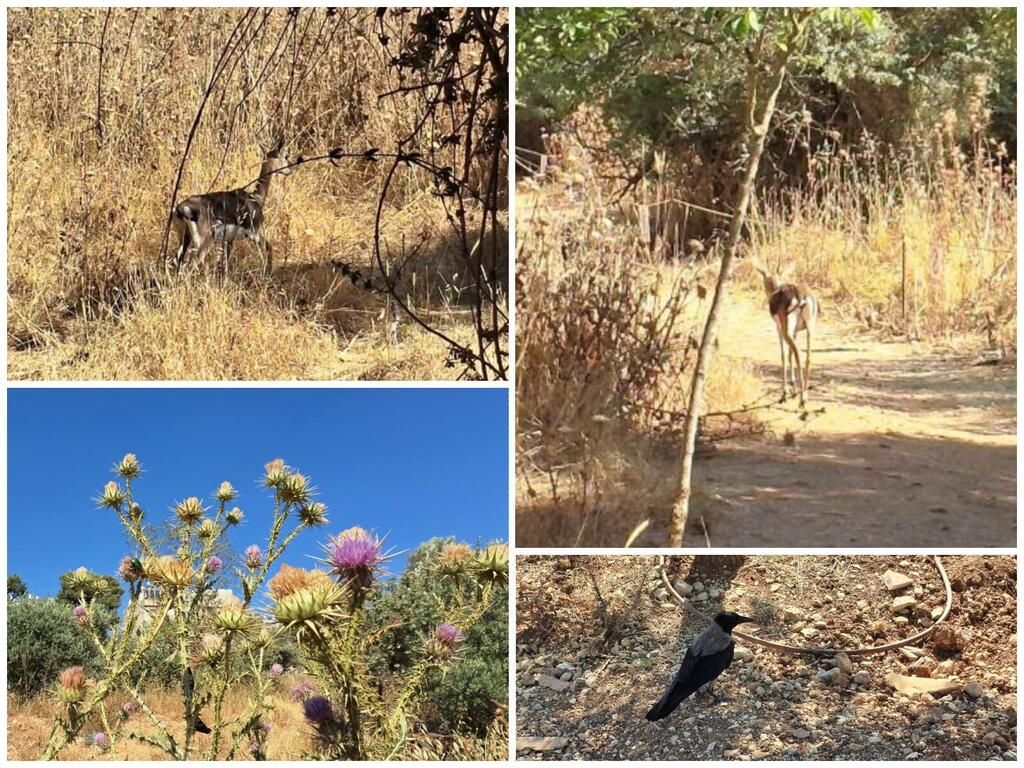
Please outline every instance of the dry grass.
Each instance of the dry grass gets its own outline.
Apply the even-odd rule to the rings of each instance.
[[[399,759],[420,760],[488,760],[505,759],[508,747],[508,725],[505,719],[497,717],[485,738],[464,734],[443,735],[412,732]],[[36,760],[42,752],[49,732],[54,705],[52,697],[42,694],[27,700],[8,695],[8,760]],[[266,752],[267,760],[297,760],[312,751],[309,729],[303,717],[302,706],[282,693],[274,697],[273,709],[268,718],[272,728],[267,741]],[[109,751],[105,753],[85,742],[83,737],[103,729],[98,715],[82,729],[82,734],[60,754],[64,760],[165,760],[168,756],[152,745],[123,736],[117,739]],[[180,693],[154,688],[146,693],[145,700],[156,715],[171,724],[171,733],[179,740],[184,737]],[[247,705],[245,693],[229,691],[223,704],[226,720],[242,715]],[[137,711],[124,723],[123,732],[148,733],[151,727],[146,714]],[[210,735],[196,734],[194,742],[198,751],[204,753],[209,746]],[[127,699],[114,697],[108,701],[108,711],[115,712]],[[280,691],[287,691],[293,681],[283,677]],[[248,759],[243,744],[237,759]],[[221,760],[225,758],[229,749],[226,744]]]
[[[940,130],[924,147],[920,157],[879,158],[871,145],[855,156],[844,153],[820,160],[805,189],[787,194],[784,201],[771,197],[761,205],[750,249],[768,264],[787,268],[793,278],[813,287],[858,323],[924,339],[969,337],[1012,357],[1016,349],[1016,167],[1003,161],[1003,149],[980,140],[969,158]]]
[[[603,204],[601,187],[580,172],[558,175],[556,182],[539,189],[531,183],[521,185],[518,201],[517,308],[517,532],[524,546],[597,543],[620,546],[635,526],[648,519],[663,517],[676,491],[677,457],[675,442],[687,396],[696,340],[714,282],[714,264],[669,263],[643,239],[634,207],[610,208]],[[729,411],[750,402],[761,393],[760,381],[749,365],[723,352],[712,372],[707,398],[710,411]],[[709,430],[757,427],[749,419],[725,424],[708,421]],[[658,534],[653,530],[637,543],[655,543]]]
[[[382,294],[339,284],[341,275],[328,266],[333,258],[372,273],[373,225],[385,168],[358,161],[309,164],[272,181],[267,210],[266,238],[274,245],[275,275],[268,286],[256,279],[256,253],[239,245],[227,281],[207,274],[169,279],[158,264],[171,191],[186,137],[224,39],[239,17],[230,9],[114,9],[9,10],[8,344],[10,377],[39,379],[454,378],[460,369],[445,367],[446,344],[405,322],[395,346],[387,345]],[[207,106],[186,164],[179,196],[246,185],[258,176],[263,151],[281,130],[288,134],[288,156],[322,154],[335,145],[354,152],[373,146],[386,149],[416,124],[418,109],[412,99],[377,97],[397,85],[374,33],[372,8],[325,17],[322,11],[304,10],[298,30],[309,28],[294,71],[308,74],[296,88],[291,55],[280,59],[279,39],[289,40],[284,9],[272,14],[241,64],[232,69]],[[428,176],[403,171],[393,185],[386,202],[382,233],[391,268],[406,260],[399,289],[451,336],[466,337],[471,326],[445,213]],[[97,46],[105,40],[101,81]]]

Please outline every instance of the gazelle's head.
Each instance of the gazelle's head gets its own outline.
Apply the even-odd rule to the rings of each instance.
[[[261,167],[261,176],[266,177],[272,175],[285,176],[292,173],[291,162],[286,156],[284,150],[285,140],[282,136],[273,148],[265,152],[265,158]]]
[[[756,271],[761,275],[765,292],[769,298],[774,294],[779,285],[780,281],[777,273],[770,270],[763,262],[756,258],[751,258],[751,264]]]

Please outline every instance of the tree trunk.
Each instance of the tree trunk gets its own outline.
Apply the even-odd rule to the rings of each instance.
[[[778,97],[785,79],[789,55],[780,55],[772,65],[771,89],[758,117],[758,65],[755,58],[748,77],[748,111],[749,117],[747,143],[749,150],[749,159],[744,179],[737,191],[734,203],[734,213],[711,305],[704,329],[693,374],[685,421],[683,455],[679,492],[672,513],[669,532],[669,546],[682,547],[689,510],[693,461],[708,369],[713,359],[721,309],[725,301],[735,256],[746,217],[766,139]]]

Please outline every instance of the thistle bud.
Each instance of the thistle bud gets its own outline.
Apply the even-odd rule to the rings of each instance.
[[[327,521],[325,514],[327,509],[326,505],[320,502],[311,502],[301,507],[299,511],[299,518],[304,525],[311,527],[317,527],[325,525]]]
[[[282,498],[286,503],[301,504],[305,504],[309,501],[312,491],[307,478],[299,473],[294,473],[287,476],[284,482],[278,486]]]
[[[437,555],[435,566],[438,573],[442,578],[457,578],[467,573],[468,568],[473,556],[472,548],[468,545],[463,543],[445,543]]]
[[[129,516],[136,521],[140,521],[143,515],[143,510],[141,506],[136,502],[132,502],[129,506],[128,511]]]
[[[64,580],[69,588],[74,591],[81,591],[90,589],[95,585],[95,580],[92,574],[83,566],[81,566],[65,576]]]
[[[237,493],[230,482],[225,481],[220,484],[215,496],[218,500],[224,503],[229,503],[236,497]]]
[[[107,751],[110,747],[110,741],[108,736],[102,731],[98,731],[92,735],[91,740],[92,744],[102,751]]]
[[[278,663],[274,663],[267,671],[267,676],[271,678],[277,678],[282,675],[284,670],[282,665]]]
[[[330,702],[326,697],[320,696],[313,696],[303,700],[303,710],[305,718],[311,723],[317,725],[323,724],[332,721],[334,718],[333,708]]]
[[[101,497],[97,500],[101,506],[113,509],[117,509],[126,501],[126,494],[116,481],[109,481],[104,488]]]
[[[236,525],[240,523],[244,516],[242,511],[237,506],[227,512],[226,517],[227,522],[231,525]]]
[[[278,458],[267,463],[265,467],[265,477],[264,482],[267,487],[272,487],[277,488],[284,484],[288,477],[287,467],[282,459]]]
[[[137,558],[124,557],[120,563],[118,570],[119,574],[124,581],[131,583],[141,580],[144,576],[142,564]]]
[[[251,570],[258,569],[262,564],[263,555],[259,546],[254,544],[246,548],[245,552],[246,558],[246,566]]]
[[[141,467],[134,453],[129,453],[124,456],[120,462],[115,468],[116,473],[126,480],[130,480],[136,478],[141,472]]]
[[[200,501],[197,497],[190,497],[176,504],[174,508],[175,513],[181,521],[187,525],[193,525],[200,519],[204,511]]]
[[[84,670],[82,666],[72,666],[61,673],[58,679],[57,695],[60,700],[67,704],[74,704],[80,702],[84,697],[86,684]]]
[[[507,545],[500,543],[492,543],[482,552],[478,553],[470,565],[470,570],[479,584],[495,583],[507,585],[509,566]]]
[[[200,523],[196,531],[197,536],[202,540],[207,541],[213,538],[217,533],[217,527],[215,522],[211,519],[207,518]]]

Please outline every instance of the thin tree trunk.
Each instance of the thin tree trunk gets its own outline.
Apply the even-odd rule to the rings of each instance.
[[[785,79],[789,56],[781,55],[773,64],[771,90],[758,117],[758,69],[755,57],[748,80],[748,135],[749,159],[744,179],[737,191],[729,235],[723,256],[713,298],[704,329],[693,374],[685,422],[683,456],[679,491],[672,513],[669,532],[669,544],[673,547],[681,547],[688,518],[694,453],[707,376],[713,357],[721,310],[725,301],[735,255],[745,221],[766,139],[778,97]]]

